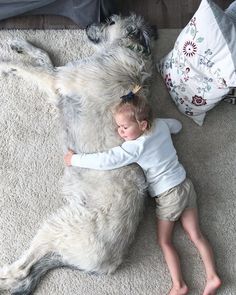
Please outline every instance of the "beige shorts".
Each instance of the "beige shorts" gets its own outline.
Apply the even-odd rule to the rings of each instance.
[[[156,215],[159,219],[164,220],[174,221],[178,220],[181,215],[185,209],[190,208],[196,208],[196,193],[193,185],[190,179],[186,178],[183,182],[176,186],[161,194],[155,198],[156,202]]]

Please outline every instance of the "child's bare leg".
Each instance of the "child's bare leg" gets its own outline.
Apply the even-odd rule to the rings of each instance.
[[[185,231],[186,231],[197,248],[201,256],[205,267],[207,280],[203,295],[214,295],[221,284],[221,281],[216,272],[215,262],[212,249],[209,243],[206,239],[201,232],[199,225],[197,209],[193,208],[191,209],[186,209],[183,213],[180,220]]]
[[[182,271],[181,273],[179,258],[172,242],[172,234],[174,226],[174,222],[170,221],[162,220],[157,219],[157,238],[160,246],[162,250],[168,267],[171,275],[173,285],[171,290],[170,291],[169,295],[182,295],[187,294],[188,290],[188,288],[182,277]]]

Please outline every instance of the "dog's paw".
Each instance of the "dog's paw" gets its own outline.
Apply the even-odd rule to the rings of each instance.
[[[27,48],[28,44],[28,42],[22,39],[14,39],[16,40],[12,40],[10,44],[9,44],[11,49],[16,52],[20,54],[24,53],[26,48]]]
[[[10,75],[15,75],[17,71],[17,69],[15,69],[13,65],[9,64],[11,63],[7,61],[0,61],[0,77],[2,77],[2,78],[6,77]]]
[[[10,46],[13,51],[15,51],[20,54],[24,52],[23,51],[22,47],[11,44]]]

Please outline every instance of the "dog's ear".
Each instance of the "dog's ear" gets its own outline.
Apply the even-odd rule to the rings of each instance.
[[[130,37],[137,43],[141,45],[148,54],[150,53],[150,38],[148,32],[144,30],[137,28],[131,26],[131,27],[128,28],[129,37]]]
[[[151,40],[157,40],[158,36],[157,31],[157,27],[155,26],[148,26],[144,29],[139,29],[138,36],[140,44],[144,47],[147,53],[150,54],[151,50]]]
[[[151,50],[150,45],[150,38],[149,33],[145,30],[139,30],[139,40],[140,44],[144,47],[147,53],[150,54]]]
[[[138,32],[137,26],[136,28],[134,25],[130,25],[126,27],[127,36],[130,37],[136,37],[136,36]]]
[[[146,26],[146,28],[144,29],[140,29],[139,33],[139,37],[140,43],[146,50],[149,55],[151,51],[151,40],[157,40],[158,38],[157,28],[154,24],[154,26]]]
[[[142,28],[138,28],[134,26],[131,25],[127,27],[127,33],[129,37],[142,46],[147,53],[150,54],[151,50],[150,45],[150,40],[152,39],[156,40],[157,38],[157,30],[155,26],[151,27],[147,27],[143,29]]]
[[[156,40],[158,39],[158,30],[156,25],[153,25],[149,27],[149,35],[151,39]]]

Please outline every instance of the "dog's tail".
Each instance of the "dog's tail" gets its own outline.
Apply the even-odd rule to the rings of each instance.
[[[57,249],[57,243],[59,243],[57,236],[60,234],[54,230],[50,223],[46,222],[39,230],[32,242],[29,248],[18,260],[11,264],[3,266],[0,270],[0,290],[11,290],[12,294],[17,295],[27,295],[32,293],[40,279],[46,272],[50,270],[55,268],[70,265],[62,257]]]
[[[39,258],[36,253],[32,254],[27,254],[17,261],[10,265],[5,266],[2,268],[0,268],[0,290],[11,290],[11,295],[27,295],[32,294],[41,278],[43,276],[50,270],[56,268],[66,266],[70,266],[65,263],[60,255],[54,252],[50,252],[46,254]]]
[[[35,264],[31,266],[29,272],[25,278],[18,278],[15,282],[13,287],[11,287],[11,294],[14,295],[28,295],[32,294],[41,278],[43,276],[50,270],[60,267],[65,266],[60,255],[57,254],[52,252],[47,254],[38,260]]]
[[[13,263],[14,264],[3,266],[5,267],[0,268],[0,290],[11,290],[11,294],[18,295],[25,295],[32,294],[37,284],[42,276],[48,271],[55,268],[65,266],[66,264],[60,255],[54,252],[47,252],[49,249],[44,248],[43,245],[39,245],[39,247],[32,247],[18,260]]]

